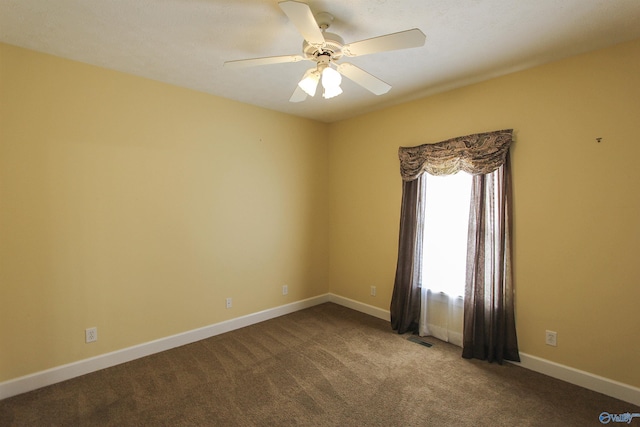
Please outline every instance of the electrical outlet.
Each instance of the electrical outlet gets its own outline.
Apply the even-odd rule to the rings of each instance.
[[[282,295],[287,295],[288,293],[288,285],[283,285],[282,288]]]
[[[376,296],[376,286],[371,286],[370,289],[370,295],[372,296]]]
[[[227,309],[232,308],[232,298],[226,298],[226,307]]]
[[[97,341],[98,337],[97,332],[97,327],[91,327],[93,328],[89,328],[85,329],[85,343],[89,343]]]
[[[548,330],[546,330],[546,334],[545,343],[548,345],[553,346],[557,346],[557,332]]]

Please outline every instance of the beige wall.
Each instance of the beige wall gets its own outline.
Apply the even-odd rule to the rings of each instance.
[[[517,140],[512,150],[515,194],[515,280],[517,291],[517,325],[522,352],[640,387],[640,341],[638,244],[640,240],[640,169],[632,164],[640,156],[640,40],[329,125],[301,119],[126,75],[0,44],[0,382],[12,378],[317,295],[330,292],[388,310],[395,270],[401,186],[396,149],[476,132],[514,127]],[[544,346],[544,329],[558,331],[558,348]],[[84,344],[84,328],[98,326],[99,342]],[[234,308],[224,310],[224,298],[233,296]],[[281,285],[289,285],[289,296],[281,296]],[[377,297],[368,296],[371,285],[377,286]]]
[[[640,338],[640,261],[640,168],[637,164],[640,154],[640,40],[518,73],[333,124],[330,130],[330,274],[331,292],[388,310],[395,270],[401,190],[397,156],[397,146],[411,146],[483,131],[513,128],[517,139],[512,151],[514,191],[514,259],[518,332],[521,352],[640,387]],[[544,345],[545,329],[558,331],[558,347]],[[369,287],[377,286],[377,297],[369,296]]]
[[[0,44],[0,382],[13,378],[328,292],[328,147],[325,138],[327,125],[269,111],[135,77]],[[84,328],[98,326],[98,343],[84,344]],[[233,297],[233,309],[224,309],[225,297]],[[290,294],[282,297],[281,286],[287,283]]]

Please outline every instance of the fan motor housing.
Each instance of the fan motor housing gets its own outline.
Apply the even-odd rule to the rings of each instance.
[[[333,33],[325,32],[323,34],[326,42],[320,47],[309,44],[306,40],[303,43],[303,53],[306,58],[316,60],[321,55],[330,54],[332,60],[337,60],[341,58],[343,54],[342,48],[343,50],[344,40],[338,35]]]

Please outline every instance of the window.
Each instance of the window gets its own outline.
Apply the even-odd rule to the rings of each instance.
[[[467,240],[471,197],[472,176],[464,172],[459,172],[455,175],[439,176],[426,175],[426,193],[423,245],[421,309],[419,329],[420,335],[429,335],[462,347],[463,339],[464,300],[466,276]]]
[[[470,199],[472,176],[464,172],[459,172],[455,175],[439,176],[428,175],[426,179],[426,199],[423,252],[423,287],[435,292],[442,292],[451,297],[463,297],[465,289],[467,237],[469,221]]]
[[[513,281],[511,269],[511,188],[509,152],[513,129],[495,131],[463,136],[436,143],[429,143],[414,147],[400,147],[398,152],[402,179],[402,194],[397,267],[390,309],[392,328],[400,333],[414,331],[418,325],[421,336],[430,335],[437,328],[441,328],[445,339],[453,343],[454,338],[462,344],[462,332],[464,328],[463,357],[484,359],[501,362],[505,360],[519,361],[513,299]],[[473,173],[468,209],[460,212],[469,212],[469,223],[466,229],[474,235],[469,237],[465,256],[445,256],[443,261],[430,255],[442,253],[444,244],[451,241],[451,226],[425,221],[426,206],[447,206],[456,191],[445,191],[444,202],[434,201],[435,191],[427,192],[427,182],[430,178],[423,174],[428,170],[443,174],[457,171],[462,160],[466,169]],[[453,268],[461,275],[464,270],[465,283],[458,279],[458,288],[450,289],[448,283],[445,292],[430,292],[426,286],[442,289],[432,268],[450,259],[466,259],[465,268]],[[424,270],[423,255],[425,248],[423,244],[425,227],[428,232],[444,228],[447,232],[440,242],[434,244],[429,236],[426,275],[415,275],[416,271]],[[455,309],[463,305],[463,311],[469,314],[468,321],[458,329],[460,316],[452,315],[452,309],[444,317],[437,311],[445,305],[445,300],[448,307]],[[470,299],[465,299],[445,293],[462,294],[461,286]],[[444,319],[444,323],[436,324],[437,319]]]

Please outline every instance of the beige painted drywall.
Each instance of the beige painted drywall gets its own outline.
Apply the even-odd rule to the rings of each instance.
[[[516,140],[512,150],[514,193],[514,261],[518,338],[522,352],[635,386],[640,387],[640,319],[638,315],[640,300],[640,168],[637,163],[640,156],[640,41],[634,41],[336,123],[330,127],[330,292],[388,310],[395,275],[401,190],[397,153],[398,146],[413,146],[478,132],[514,128]],[[554,348],[544,344],[546,328],[558,332],[558,346]],[[377,286],[377,297],[369,296],[370,286]]]
[[[640,42],[635,41],[330,125],[296,118],[185,90],[0,44],[0,346],[0,381],[13,378],[330,291],[387,310],[395,271],[400,195],[397,147],[438,141],[463,134],[514,127],[517,140],[513,148],[515,200],[515,262],[518,331],[523,352],[640,387],[637,302],[640,267],[636,261],[640,239],[639,169],[633,166],[639,152]],[[84,327],[99,327],[99,342],[84,345]],[[558,348],[543,345],[545,328],[558,331]],[[232,310],[222,308],[227,296],[235,298]],[[289,284],[289,296],[281,296],[281,284]],[[377,286],[377,297],[368,296],[371,285]]]
[[[0,44],[0,382],[28,374],[328,292],[328,148],[325,138],[328,125],[273,112],[152,81]],[[98,327],[98,342],[84,344],[84,328]],[[225,297],[233,297],[233,308],[225,309]],[[288,296],[281,295],[283,284],[288,285]]]

